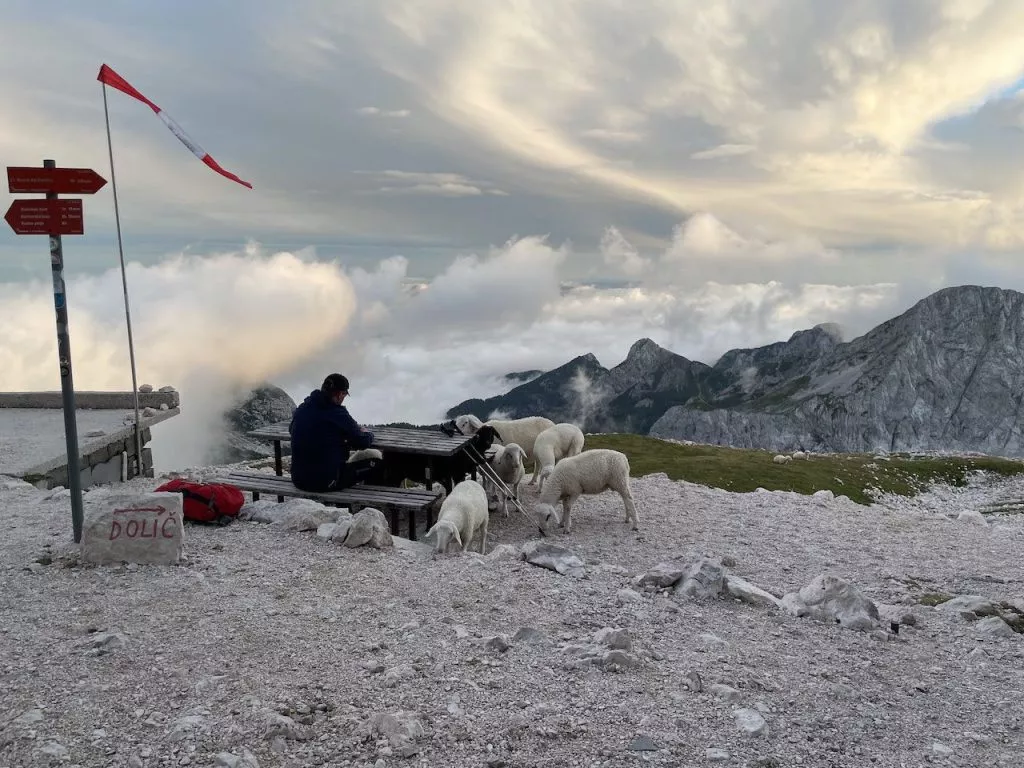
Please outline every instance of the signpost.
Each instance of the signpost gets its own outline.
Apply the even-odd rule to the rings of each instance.
[[[56,317],[58,354],[60,370],[71,498],[74,542],[81,542],[83,525],[83,509],[77,428],[68,325],[68,318],[63,268],[62,235],[80,235],[85,233],[81,199],[58,199],[59,194],[94,194],[107,182],[91,169],[57,168],[54,160],[44,160],[43,168],[7,167],[8,184],[10,193],[44,193],[46,200],[16,200],[5,214],[5,219],[17,235],[48,235]]]

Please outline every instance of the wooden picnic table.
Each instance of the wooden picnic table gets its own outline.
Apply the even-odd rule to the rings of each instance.
[[[390,427],[371,428],[374,435],[372,447],[380,450],[383,454],[386,467],[388,455],[402,455],[405,461],[412,459],[422,464],[428,490],[432,488],[436,470],[442,470],[442,475],[436,479],[450,492],[453,478],[444,476],[443,471],[447,460],[451,460],[470,443],[473,437],[457,434],[451,437],[440,431]],[[289,419],[248,432],[251,437],[272,441],[274,445],[275,471],[278,476],[283,475],[283,460],[282,443],[290,440]]]

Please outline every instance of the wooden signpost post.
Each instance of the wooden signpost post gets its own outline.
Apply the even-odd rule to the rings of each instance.
[[[71,495],[74,543],[80,543],[83,529],[83,508],[75,402],[71,360],[66,297],[63,269],[62,235],[80,235],[84,233],[82,199],[58,199],[59,194],[95,194],[107,181],[90,169],[57,168],[54,160],[44,160],[43,167],[7,167],[9,193],[18,194],[45,194],[44,200],[16,200],[9,208],[4,218],[17,235],[48,235],[49,240],[56,318],[58,349],[67,451],[69,484]]]

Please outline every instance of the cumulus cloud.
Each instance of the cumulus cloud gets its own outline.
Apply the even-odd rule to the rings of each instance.
[[[888,282],[837,284],[777,280],[720,282],[665,266],[683,249],[697,254],[732,249],[771,262],[776,244],[725,230],[720,222],[705,221],[689,234],[685,223],[669,250],[642,256],[615,228],[604,231],[605,252],[630,263],[634,284],[609,290],[584,283],[567,288],[565,274],[572,249],[540,237],[516,238],[499,247],[455,258],[433,279],[413,277],[410,260],[397,255],[369,268],[317,261],[313,251],[268,253],[254,243],[241,252],[176,257],[153,267],[130,264],[129,277],[140,379],[158,385],[173,384],[182,392],[183,413],[155,430],[154,451],[162,469],[200,464],[215,435],[220,411],[241,391],[267,379],[283,387],[299,401],[331,371],[340,370],[352,380],[351,410],[364,424],[397,421],[432,423],[463,399],[500,393],[512,386],[503,376],[511,371],[553,368],[590,351],[608,368],[620,362],[636,339],[648,337],[683,356],[710,363],[730,348],[756,346],[788,338],[795,331],[823,322],[837,322],[847,339],[902,311],[928,291]],[[99,276],[69,280],[68,293],[76,384],[81,389],[130,389],[119,272],[114,270]],[[59,388],[50,290],[44,283],[0,285],[0,321],[8,330],[0,344],[0,390]],[[574,383],[583,405],[591,385],[581,378]]]

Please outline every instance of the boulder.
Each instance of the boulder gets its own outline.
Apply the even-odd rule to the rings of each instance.
[[[351,524],[343,541],[346,547],[354,548],[367,545],[379,549],[392,546],[392,538],[385,515],[380,510],[373,508],[366,508],[352,516]]]
[[[233,405],[224,412],[222,419],[223,429],[222,436],[207,458],[209,464],[228,464],[273,456],[273,442],[259,440],[248,435],[250,431],[279,422],[289,420],[296,406],[294,401],[283,389],[268,383],[239,394]],[[289,449],[288,443],[282,443],[285,454]]]
[[[719,596],[725,589],[726,570],[719,559],[705,557],[688,566],[682,579],[675,588],[675,593],[694,598],[709,598]]]
[[[145,564],[173,564],[180,561],[184,547],[183,522],[183,498],[181,494],[170,492],[153,492],[142,494],[106,494],[87,499],[80,549],[81,560],[99,564],[127,562]]]
[[[872,631],[880,627],[880,615],[876,604],[865,596],[852,584],[838,577],[825,574],[818,576],[797,593],[790,593],[783,598],[783,606],[796,616],[806,611],[806,615],[819,620],[836,622],[846,629],[862,631]]]
[[[635,584],[641,587],[652,587],[656,589],[665,589],[673,586],[682,578],[686,571],[684,567],[668,562],[662,562],[657,564],[652,568],[636,577]]]
[[[585,574],[584,562],[570,550],[543,541],[532,541],[522,547],[522,556],[528,563],[553,570],[560,574],[569,575],[575,578],[582,578]]]
[[[725,577],[725,592],[733,597],[749,604],[775,608],[784,608],[780,599],[767,591],[731,574]]]

